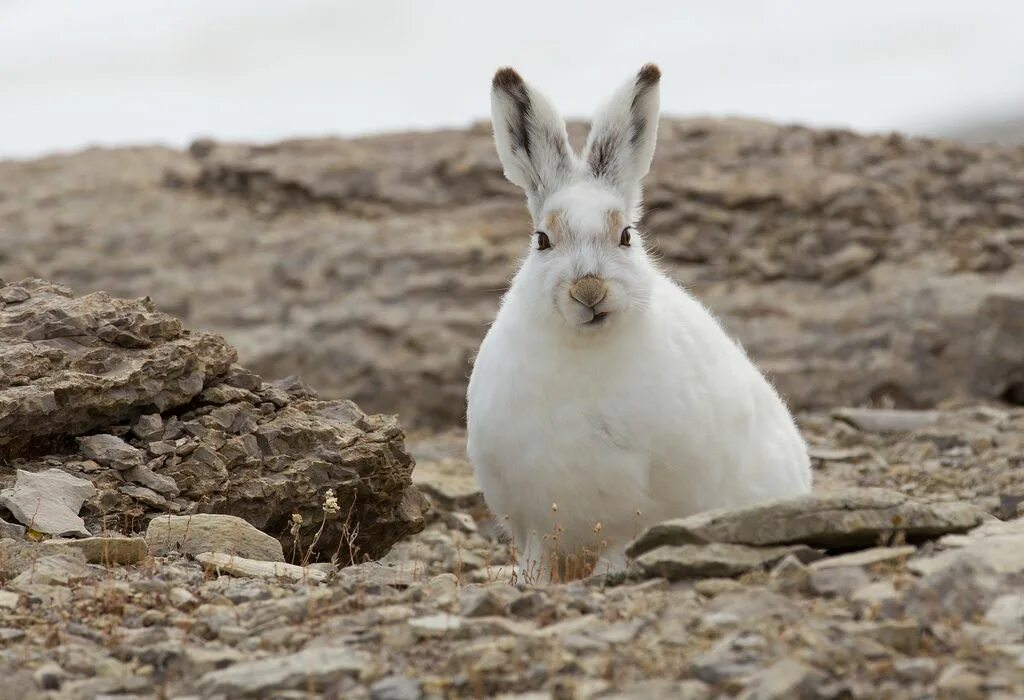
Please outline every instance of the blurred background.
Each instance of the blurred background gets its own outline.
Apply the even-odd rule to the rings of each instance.
[[[976,397],[1024,404],[1024,69],[1022,0],[862,0],[855,2],[722,0],[368,2],[197,0],[0,0],[0,279],[42,277],[75,291],[148,298],[190,327],[220,333],[238,349],[241,363],[270,379],[297,373],[324,396],[352,398],[367,410],[398,413],[406,426],[433,429],[460,425],[470,364],[532,230],[521,192],[502,177],[488,123],[490,79],[496,67],[510,63],[545,90],[568,118],[584,119],[645,61],[661,65],[663,114],[654,164],[646,181],[642,229],[667,271],[713,309],[798,411],[862,404],[923,408]],[[574,120],[570,136],[580,143],[586,125]]]
[[[1,0],[0,11],[0,158],[22,158],[94,145],[159,144],[182,146],[196,138],[269,141],[300,135],[358,135],[400,130],[463,127],[486,116],[488,81],[496,65],[512,64],[550,93],[568,116],[588,116],[612,86],[644,62],[657,61],[664,71],[663,106],[670,116],[734,115],[877,132],[890,131],[1011,141],[1024,135],[1024,52],[1021,48],[1024,4],[1018,0],[863,0],[843,3],[784,0],[634,0],[630,2],[524,0],[514,3],[303,0],[285,3],[232,0]]]

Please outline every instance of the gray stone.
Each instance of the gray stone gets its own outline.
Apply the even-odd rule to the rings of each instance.
[[[874,545],[883,537],[901,531],[909,538],[925,538],[968,531],[990,517],[984,510],[967,503],[941,503],[929,504],[914,500],[898,492],[872,488],[835,490],[733,510],[719,510],[661,523],[650,528],[629,546],[626,553],[633,558],[662,545],[703,544],[713,542],[765,546],[803,543],[813,547],[831,548]]]
[[[416,679],[404,676],[389,676],[373,684],[370,689],[371,700],[420,700],[423,696],[419,683]]]
[[[277,691],[296,689],[319,692],[332,683],[346,676],[357,676],[367,663],[367,659],[361,654],[344,647],[316,647],[285,656],[260,659],[236,664],[225,669],[208,672],[198,680],[197,687],[204,696],[220,694],[231,696],[251,696],[270,697]]]
[[[163,435],[164,429],[164,425],[162,417],[159,413],[141,415],[132,426],[131,431],[135,436],[147,442],[154,440]]]
[[[384,566],[377,562],[366,562],[366,563],[348,566],[339,570],[331,585],[342,587],[342,589],[353,591],[361,589],[387,587],[406,588],[418,580],[417,575],[405,568]]]
[[[281,544],[277,539],[260,531],[244,520],[235,516],[212,514],[196,514],[184,516],[163,515],[153,518],[148,526],[145,539],[153,556],[161,556],[173,553],[196,555],[205,552],[217,552],[252,559],[276,562],[285,561]]]
[[[225,573],[237,576],[262,578],[267,580],[286,579],[293,581],[303,581],[315,584],[324,582],[328,579],[328,575],[316,569],[298,566],[278,561],[270,561],[249,559],[236,555],[226,554],[219,552],[206,552],[195,555],[196,560],[200,562],[205,569],[218,573]]]
[[[635,562],[647,577],[661,577],[671,581],[686,579],[736,576],[750,571],[769,567],[788,555],[796,555],[800,547],[754,547],[732,544],[713,543],[704,545],[662,546],[642,554]]]
[[[848,598],[856,591],[869,583],[870,579],[865,571],[860,567],[853,567],[848,566],[820,569],[810,569],[807,584],[810,591],[818,595]]]
[[[23,538],[26,532],[25,526],[7,522],[0,517],[0,539],[5,538],[18,539]]]
[[[820,671],[794,659],[783,659],[754,674],[747,683],[744,692],[739,696],[745,700],[784,700],[810,698],[816,698],[818,688],[826,681],[826,675]]]
[[[38,472],[30,472],[18,469],[14,487],[0,492],[0,504],[10,510],[16,519],[34,531],[52,535],[90,535],[78,513],[84,501],[94,496],[97,492],[92,483],[86,480],[74,477],[58,469],[49,469]]]
[[[910,562],[909,568],[920,574],[927,575],[956,564],[966,557],[975,562],[982,562],[998,573],[1008,575],[1024,573],[1024,520],[1001,521],[991,520],[963,535],[948,536],[941,539],[938,544],[946,549],[928,557],[917,558]]]
[[[149,488],[132,484],[125,484],[118,488],[119,493],[129,496],[133,499],[152,508],[156,508],[164,511],[179,512],[180,508],[176,507],[173,503],[155,491]]]
[[[863,431],[880,433],[897,432],[911,432],[935,424],[942,417],[942,413],[938,411],[928,411],[885,409],[853,408],[843,408],[833,411],[833,416]]]
[[[460,614],[465,617],[478,617],[502,615],[505,609],[505,602],[492,591],[485,589],[474,589],[460,593]]]
[[[459,632],[463,626],[463,618],[446,613],[439,613],[411,619],[406,623],[419,637],[445,637]]]
[[[130,445],[118,436],[107,434],[96,434],[77,439],[82,453],[86,458],[91,459],[103,466],[124,470],[143,465],[144,460],[144,452]]]
[[[1001,574],[984,559],[968,551],[958,552],[959,556],[948,564],[934,570],[919,579],[904,596],[904,606],[908,614],[925,621],[941,618],[956,620],[968,620],[985,613],[994,600],[1005,590],[1005,584]]]
[[[32,584],[63,585],[74,581],[93,577],[96,573],[87,565],[84,555],[76,552],[77,556],[61,554],[42,556],[10,581],[10,587],[20,589]]]
[[[723,638],[708,651],[695,659],[691,665],[691,671],[699,679],[707,683],[716,684],[747,676],[761,666],[767,651],[767,641],[758,634],[750,632],[736,632]]]
[[[868,567],[879,563],[903,560],[916,552],[916,546],[903,546],[901,547],[878,547],[822,559],[810,564],[811,570],[819,570],[851,566],[859,566]]]
[[[1012,637],[1012,641],[1021,641],[1024,637],[1024,592],[1018,591],[1002,595],[995,599],[984,615],[984,619],[988,624],[1005,629]]]
[[[938,662],[934,659],[926,657],[914,657],[912,658],[898,658],[893,661],[893,669],[898,678],[905,681],[923,683],[928,682],[935,678],[938,671]]]
[[[0,590],[0,608],[9,611],[17,609],[20,599],[20,595],[9,591]]]
[[[32,297],[27,290],[22,287],[14,285],[10,285],[0,288],[0,302],[7,304],[16,304],[27,300]]]
[[[179,496],[180,491],[175,480],[168,476],[154,472],[148,465],[139,465],[124,471],[124,477],[128,480],[136,482],[154,491],[172,498]]]
[[[145,540],[140,537],[104,536],[78,539],[53,539],[40,543],[41,550],[45,552],[55,547],[62,549],[67,548],[80,551],[89,563],[105,565],[129,565],[136,564],[146,559],[148,555],[148,548]]]

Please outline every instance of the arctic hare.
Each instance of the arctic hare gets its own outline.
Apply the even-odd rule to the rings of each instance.
[[[585,554],[615,568],[626,566],[624,548],[643,528],[659,521],[720,507],[736,507],[810,492],[811,476],[806,446],[780,396],[703,305],[661,272],[649,257],[637,225],[641,203],[641,180],[649,170],[655,147],[658,122],[660,70],[648,64],[615,93],[594,120],[586,145],[578,156],[570,146],[564,122],[547,99],[509,67],[494,75],[491,100],[495,143],[506,177],[525,191],[533,225],[530,246],[476,357],[468,391],[468,454],[492,513],[509,527],[522,569],[541,575],[565,575],[568,558]]]

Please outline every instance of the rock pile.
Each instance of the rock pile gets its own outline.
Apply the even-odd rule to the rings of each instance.
[[[207,512],[234,515],[267,533],[281,562],[283,550],[308,561],[335,559],[346,563],[383,556],[395,541],[422,528],[425,502],[411,483],[412,460],[405,447],[403,433],[394,416],[367,416],[349,401],[320,401],[302,382],[264,383],[258,376],[232,363],[236,353],[220,337],[184,330],[176,320],[154,310],[150,301],[117,300],[100,293],[75,298],[67,289],[34,279],[1,287],[7,299],[0,312],[0,448],[8,466],[0,466],[0,513],[40,534],[84,537],[110,532],[130,534],[154,528],[157,514],[180,516],[194,528],[193,541],[205,536],[204,519],[186,517]],[[323,505],[329,490],[335,501],[329,510]]]

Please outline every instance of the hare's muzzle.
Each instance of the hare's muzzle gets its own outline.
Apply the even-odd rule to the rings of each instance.
[[[569,292],[570,296],[578,302],[588,308],[592,308],[598,305],[607,296],[608,288],[604,281],[597,277],[592,275],[588,275],[579,279],[570,287]]]

